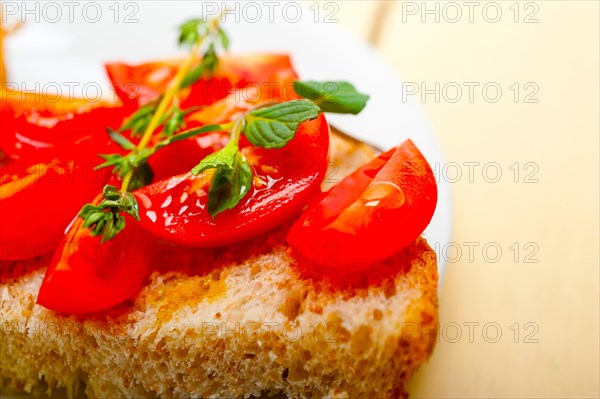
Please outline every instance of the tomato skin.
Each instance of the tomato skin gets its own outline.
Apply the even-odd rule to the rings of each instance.
[[[287,239],[289,244],[303,256],[316,262],[319,266],[348,272],[362,270],[393,255],[412,242],[421,234],[433,216],[437,200],[437,190],[434,175],[426,160],[411,141],[407,140],[401,145],[382,154],[347,177],[312,203],[291,228]]]
[[[0,199],[0,233],[1,241],[0,260],[15,260],[36,257],[55,250],[69,223],[85,203],[91,200],[104,185],[110,173],[109,170],[93,171],[95,164],[57,161],[51,163],[29,166],[25,176],[20,176],[10,183],[2,184]],[[22,162],[12,162],[1,166],[3,174],[10,168],[21,168]]]
[[[138,228],[134,219],[126,215],[126,227],[116,237],[101,244],[101,236],[91,237],[89,229],[82,227],[83,222],[82,218],[77,218],[67,234],[61,242],[49,266],[40,289],[37,300],[38,304],[52,310],[69,314],[82,314],[106,310],[126,300],[136,294],[141,288],[149,270],[150,261],[152,257],[152,248],[145,233]]]
[[[201,79],[187,89],[182,91],[182,107],[208,105],[223,98],[233,91],[252,85],[262,85],[266,82],[278,82],[282,80],[294,80],[297,76],[292,66],[289,56],[276,54],[252,55],[220,56],[220,63],[212,79]],[[119,98],[126,103],[144,104],[153,99],[164,92],[175,73],[181,61],[176,59],[159,62],[151,62],[135,65],[116,63],[105,64],[105,68]],[[270,89],[266,85],[263,89]]]
[[[320,186],[327,168],[327,156],[329,141],[328,125],[322,113],[317,119],[301,124],[294,139],[281,149],[265,149],[252,146],[243,137],[240,143],[241,151],[253,168],[254,184],[248,195],[233,209],[222,212],[213,220],[206,209],[209,178],[202,175],[196,176],[185,174],[166,179],[145,187],[135,192],[140,208],[141,227],[155,236],[172,243],[198,247],[206,247],[227,245],[247,239],[268,231],[300,212],[306,203],[320,192]]]
[[[121,104],[100,102],[96,103],[88,103],[81,99],[66,99],[62,98],[55,102],[35,101],[35,94],[29,93],[13,93],[0,108],[0,147],[5,155],[15,159],[32,159],[36,162],[46,162],[56,157],[56,152],[68,147],[74,142],[89,134],[97,135],[99,139],[106,139],[107,145],[111,145],[105,127],[118,128],[126,116],[133,111],[133,107],[126,107]],[[102,151],[102,146],[95,151]]]
[[[32,102],[30,107],[25,103],[13,99],[2,105],[2,130],[1,134],[3,157],[0,169],[0,260],[15,260],[36,257],[54,250],[64,235],[67,226],[84,204],[92,200],[105,184],[111,173],[110,169],[94,170],[103,160],[96,154],[119,152],[118,148],[104,131],[104,123],[120,123],[124,111],[119,107],[93,108],[93,104],[78,101],[62,100],[55,103]]]

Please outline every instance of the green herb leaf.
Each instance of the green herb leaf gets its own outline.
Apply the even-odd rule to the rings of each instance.
[[[108,133],[111,139],[116,143],[122,148],[127,151],[131,151],[136,149],[136,145],[134,144],[128,139],[120,133],[110,128],[107,128]]]
[[[244,156],[240,153],[237,140],[231,140],[223,149],[206,157],[191,171],[192,174],[197,175],[208,169],[215,169],[210,185],[208,195],[208,212],[214,218],[220,213],[228,209],[232,209],[246,196],[250,189],[252,184],[252,170]]]
[[[370,96],[359,93],[351,83],[340,81],[323,82],[309,81],[304,82],[294,81],[294,89],[297,94],[305,98],[310,100],[319,106],[323,112],[339,113],[346,114],[358,114],[363,110]]]
[[[119,132],[123,132],[131,129],[131,136],[136,137],[144,133],[157,108],[157,103],[153,101],[141,107],[137,110],[131,115],[127,118],[119,129]]]
[[[103,199],[98,205],[88,204],[84,205],[78,215],[84,220],[83,227],[90,228],[92,237],[102,235],[102,239],[101,243],[114,238],[125,226],[125,220],[122,213],[126,213],[130,215],[139,222],[139,208],[136,198],[130,193],[123,193],[117,190],[115,186],[105,185],[103,192]]]
[[[135,168],[129,186],[128,191],[134,191],[140,188],[144,187],[148,185],[152,182],[154,176],[154,172],[148,163],[145,161]]]
[[[201,19],[190,19],[180,26],[180,33],[178,41],[180,46],[193,46],[202,36],[206,35],[208,28],[206,23]]]
[[[95,169],[110,167],[114,168],[113,173],[117,174],[122,179],[131,172],[132,176],[130,186],[130,192],[149,184],[152,180],[153,176],[153,172],[147,163],[150,156],[160,149],[174,142],[184,140],[202,134],[222,130],[221,125],[207,125],[200,128],[190,129],[162,140],[152,147],[148,147],[138,151],[134,146],[130,153],[124,155],[120,154],[99,154],[99,156],[107,161],[95,167]]]
[[[212,43],[204,54],[202,59],[199,65],[190,71],[183,80],[181,84],[181,88],[185,88],[190,86],[196,82],[203,77],[211,77],[216,69],[218,64],[218,57],[215,48]]]
[[[280,148],[286,145],[294,137],[300,123],[317,117],[320,110],[318,106],[307,100],[295,100],[290,102],[281,103],[249,112],[245,117],[245,132],[246,136],[251,143],[257,146],[268,148]]]
[[[99,154],[100,157],[107,161],[95,167],[96,170],[107,167],[114,167],[119,168],[114,172],[119,172],[119,176],[123,177],[129,172],[147,162],[148,158],[158,150],[172,143],[190,138],[205,133],[219,131],[223,129],[220,125],[207,125],[200,128],[193,128],[162,140],[152,147],[148,147],[141,150],[134,149],[132,152],[124,155],[120,154]]]
[[[237,140],[230,140],[225,147],[218,151],[207,156],[195,167],[191,171],[192,175],[197,175],[208,169],[224,168],[229,170],[233,170],[236,157],[239,150]]]
[[[219,26],[218,29],[218,34],[220,39],[220,43],[223,49],[227,50],[229,49],[230,41],[230,40],[227,34],[221,26]]]
[[[177,131],[185,127],[185,119],[184,121],[185,114],[179,107],[175,106],[172,110],[170,118],[166,122],[163,129],[163,135],[169,137],[173,135]]]
[[[147,160],[151,154],[155,152],[154,148],[146,148],[142,150],[131,152],[125,155],[117,154],[100,154],[99,156],[107,161],[95,167],[95,169],[99,169],[107,167],[114,167],[113,172],[123,179],[129,174],[132,174],[130,185],[132,191],[147,185],[152,181],[153,176],[153,172],[147,162]]]
[[[228,209],[232,209],[246,196],[250,189],[252,184],[252,169],[243,155],[238,152],[235,158],[232,170],[221,167],[217,168],[210,185],[209,191],[208,210],[209,214],[214,218],[220,213]]]
[[[202,134],[211,132],[215,132],[223,130],[223,127],[219,125],[206,125],[200,128],[193,128],[177,134],[172,136],[171,137],[160,142],[155,146],[155,151],[171,143],[183,140]]]

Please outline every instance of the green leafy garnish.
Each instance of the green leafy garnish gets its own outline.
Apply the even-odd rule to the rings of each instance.
[[[233,209],[248,193],[252,185],[252,179],[253,177],[252,170],[246,159],[242,154],[238,152],[233,166],[233,170],[218,169],[213,177],[209,190],[208,210],[210,215],[214,217],[221,212],[229,209]]]
[[[190,71],[183,80],[181,84],[181,88],[185,88],[190,86],[201,78],[204,77],[209,77],[213,75],[218,65],[218,57],[214,45],[211,44],[207,50],[204,54],[202,59],[199,65]]]
[[[221,47],[225,50],[229,50],[230,40],[225,30],[224,30],[221,25],[217,26],[217,30],[220,42]]]
[[[208,156],[192,169],[191,173],[197,175],[209,169],[214,169],[214,173],[210,183],[208,206],[208,212],[214,219],[216,215],[225,210],[234,208],[246,195],[250,190],[252,183],[252,170],[244,156],[240,153],[237,140],[233,139],[223,148],[219,151]]]
[[[185,127],[186,124],[184,120],[185,114],[179,107],[175,106],[172,110],[170,117],[166,122],[163,129],[163,134],[168,137],[172,136],[175,132]]]
[[[113,172],[123,179],[128,175],[132,175],[131,179],[130,188],[132,190],[143,187],[151,182],[153,174],[147,162],[150,156],[160,149],[172,143],[190,138],[205,133],[223,130],[220,125],[207,125],[200,128],[194,128],[163,139],[151,147],[148,147],[138,150],[134,144],[118,132],[109,129],[109,134],[112,139],[123,148],[131,152],[124,155],[120,154],[98,154],[106,161],[95,167],[96,170],[108,167],[114,167]]]
[[[257,146],[268,148],[280,148],[284,146],[293,138],[300,123],[317,117],[320,110],[318,106],[311,102],[306,100],[294,100],[254,110],[245,115],[245,135],[251,143]]]
[[[179,29],[180,32],[178,41],[180,46],[192,46],[198,42],[202,36],[205,36],[208,29],[207,23],[201,19],[197,18],[198,19],[191,19],[182,24]]]
[[[150,102],[137,110],[131,115],[127,118],[119,129],[120,133],[131,129],[131,137],[138,137],[142,135],[146,129],[152,117],[156,110],[157,104],[154,102]]]
[[[201,134],[215,131],[230,130],[231,139],[225,147],[201,160],[190,172],[195,175],[210,171],[205,175],[211,176],[207,208],[213,219],[221,212],[232,209],[239,204],[252,188],[253,170],[239,148],[240,137],[244,134],[252,145],[269,149],[277,149],[286,146],[295,136],[301,123],[317,118],[320,112],[346,113],[357,114],[364,108],[369,97],[358,92],[349,82],[294,81],[294,91],[304,99],[260,105],[224,125],[213,125],[185,130],[185,116],[199,107],[180,109],[179,92],[203,78],[210,78],[216,71],[219,61],[218,52],[229,48],[229,38],[216,19],[205,21],[201,19],[192,19],[180,26],[179,44],[192,49],[189,58],[183,62],[165,92],[133,113],[117,131],[108,129],[109,136],[128,154],[109,154],[99,155],[106,161],[96,168],[113,167],[113,172],[119,175],[123,181],[120,192],[113,186],[105,186],[103,200],[98,205],[86,204],[79,214],[85,221],[83,226],[91,228],[93,235],[102,235],[102,242],[115,236],[125,225],[123,214],[127,213],[139,220],[137,203],[130,191],[151,183],[153,173],[148,164],[148,159],[158,150],[173,143]],[[131,131],[131,136],[142,135],[140,142],[136,145],[121,133],[125,131]],[[156,142],[154,133],[162,127],[161,141]]]
[[[92,237],[102,235],[101,243],[113,238],[125,227],[125,220],[122,213],[126,213],[130,215],[139,222],[139,209],[138,204],[134,196],[128,192],[125,193],[118,191],[116,187],[109,185],[105,185],[103,192],[103,198],[98,205],[85,204],[78,215],[84,220],[83,227],[90,228]]]
[[[132,151],[136,149],[136,145],[133,143],[119,132],[111,129],[112,128],[107,128],[108,133],[111,139],[123,149],[128,151]]]
[[[252,169],[243,155],[239,152],[239,138],[243,133],[253,145],[268,148],[280,148],[286,145],[295,135],[300,123],[317,117],[319,113],[319,107],[307,100],[296,100],[263,107],[260,107],[248,112],[233,124],[231,139],[223,149],[206,157],[195,167],[191,170],[191,174],[198,175],[208,169],[215,169],[210,184],[208,195],[208,210],[213,219],[220,213],[228,209],[233,209],[249,192],[253,178]]]
[[[349,114],[358,114],[363,110],[370,96],[358,92],[353,85],[347,82],[341,81],[320,82],[312,81],[300,82],[302,81],[294,81],[294,89],[297,94],[315,103],[324,112]]]
[[[208,193],[208,210],[213,219],[222,211],[235,207],[246,195],[252,182],[252,170],[239,151],[238,144],[239,138],[243,133],[252,145],[270,149],[282,148],[294,138],[300,124],[308,120],[316,119],[320,111],[358,114],[364,107],[369,97],[358,92],[349,82],[303,82],[295,81],[294,90],[305,99],[296,100],[257,107],[233,122],[232,140],[222,150],[206,157],[190,173],[197,175],[208,169],[215,169]]]
[[[221,150],[211,154],[206,157],[196,166],[191,170],[191,174],[198,175],[206,170],[222,168],[232,170],[234,165],[236,156],[239,151],[237,140],[231,140]]]

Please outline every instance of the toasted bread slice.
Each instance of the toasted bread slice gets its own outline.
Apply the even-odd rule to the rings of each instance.
[[[268,234],[239,245],[212,250],[176,250],[165,245],[159,252],[147,286],[130,302],[103,314],[80,317],[60,315],[34,304],[45,270],[41,262],[13,265],[20,267],[19,276],[0,279],[1,318],[0,363],[0,389],[46,394],[61,388],[70,398],[85,392],[89,397],[108,398],[136,397],[197,398],[244,397],[278,393],[293,397],[387,398],[406,396],[405,384],[420,365],[430,356],[436,339],[437,311],[437,273],[435,253],[421,237],[400,253],[360,275],[342,278],[327,272],[317,272],[298,263],[285,243],[286,225]],[[332,161],[336,166],[334,178],[341,177],[373,156],[374,152],[334,135],[332,146]]]

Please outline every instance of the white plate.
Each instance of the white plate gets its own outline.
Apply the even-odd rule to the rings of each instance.
[[[173,56],[180,53],[176,46],[177,26],[190,17],[201,16],[203,7],[222,4],[219,2],[153,1],[149,2],[93,2],[94,6],[73,8],[72,12],[60,3],[61,17],[51,8],[43,9],[37,1],[40,23],[30,23],[34,16],[28,13],[26,26],[5,42],[8,74],[12,83],[25,84],[25,89],[68,94],[70,86],[76,95],[96,96],[99,87],[103,96],[112,95],[102,64],[109,60],[136,62]],[[402,100],[402,81],[388,64],[382,60],[371,46],[343,29],[337,23],[326,23],[324,11],[319,17],[321,22],[315,23],[313,10],[303,7],[298,15],[296,5],[313,3],[294,3],[291,7],[282,2],[269,16],[269,8],[264,4],[256,8],[263,14],[255,23],[258,13],[236,1],[230,7],[235,10],[227,18],[225,26],[231,37],[233,52],[251,52],[255,51],[291,53],[296,68],[303,79],[320,80],[330,79],[351,81],[360,91],[370,94],[371,98],[366,109],[359,116],[333,115],[327,117],[335,126],[357,138],[385,149],[395,146],[410,137],[422,151],[434,169],[440,170],[443,160],[439,145],[429,122],[416,102]],[[438,253],[440,276],[446,265],[440,250],[449,242],[451,234],[451,206],[449,184],[438,178],[439,199],[435,214],[424,235]],[[18,11],[13,18],[21,16]]]

